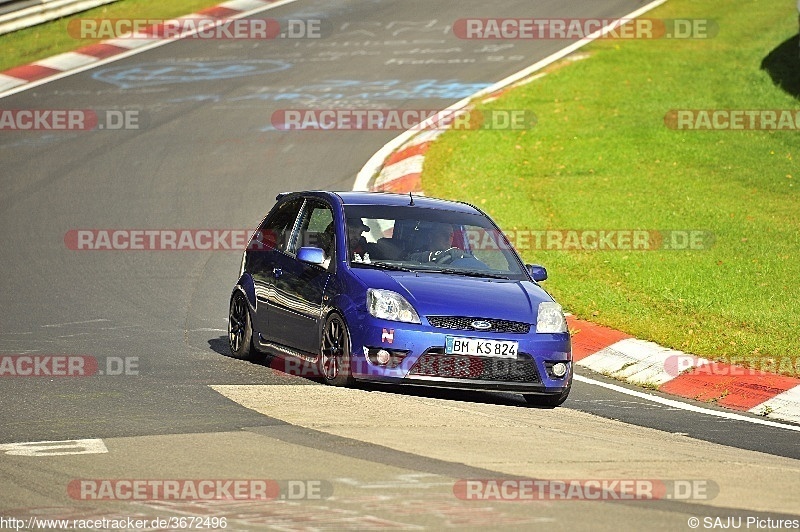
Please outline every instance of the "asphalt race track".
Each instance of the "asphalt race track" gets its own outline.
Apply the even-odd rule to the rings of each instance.
[[[644,5],[636,0],[538,1],[490,3],[477,1],[299,0],[256,15],[281,21],[321,19],[321,38],[250,41],[188,39],[163,46],[6,97],[0,103],[2,109],[85,109],[134,112],[139,128],[80,131],[0,132],[0,294],[0,354],[85,358],[99,363],[93,377],[0,377],[0,517],[226,516],[229,530],[421,528],[608,529],[688,530],[688,518],[711,519],[799,519],[800,451],[798,432],[664,406],[578,381],[568,402],[556,409],[527,408],[519,396],[389,388],[336,389],[270,369],[269,362],[238,361],[227,356],[226,323],[228,298],[242,257],[237,250],[75,250],[69,235],[80,229],[247,230],[258,224],[280,191],[300,189],[348,190],[366,159],[401,131],[277,131],[271,117],[278,110],[315,108],[441,109],[565,47],[564,40],[487,42],[456,39],[449,25],[462,17],[621,17]],[[281,482],[276,501],[88,501],[69,487],[81,479],[269,479]],[[458,498],[459,479],[531,478],[536,479],[635,479],[666,486],[653,500],[479,501]],[[16,443],[98,439],[86,454],[20,453]]]

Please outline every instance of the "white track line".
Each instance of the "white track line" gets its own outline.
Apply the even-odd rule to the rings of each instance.
[[[750,417],[734,413],[713,410],[700,407],[679,401],[660,397],[629,389],[617,385],[606,383],[575,374],[574,380],[585,383],[602,387],[610,390],[674,408],[713,416],[725,419],[748,422],[750,423],[800,432],[800,426],[783,424],[764,419]]]

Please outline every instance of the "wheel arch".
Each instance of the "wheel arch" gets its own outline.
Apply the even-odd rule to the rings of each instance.
[[[249,273],[244,273],[237,282],[231,294],[231,299],[236,291],[238,291],[243,293],[248,301],[251,311],[256,309],[256,301],[254,281]]]

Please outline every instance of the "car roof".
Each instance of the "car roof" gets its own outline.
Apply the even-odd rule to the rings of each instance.
[[[321,191],[306,191],[304,192],[288,192],[279,194],[276,199],[280,199],[288,195],[310,195],[337,197],[342,205],[371,205],[394,206],[408,206],[412,198],[407,194],[401,194],[381,192],[343,191],[339,192]],[[413,194],[413,203],[416,207],[455,211],[473,214],[482,212],[468,203],[434,198]]]

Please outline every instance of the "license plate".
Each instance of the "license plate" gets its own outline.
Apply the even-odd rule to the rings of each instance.
[[[505,358],[517,358],[518,342],[514,341],[501,341],[450,336],[446,336],[445,354],[449,354]]]

